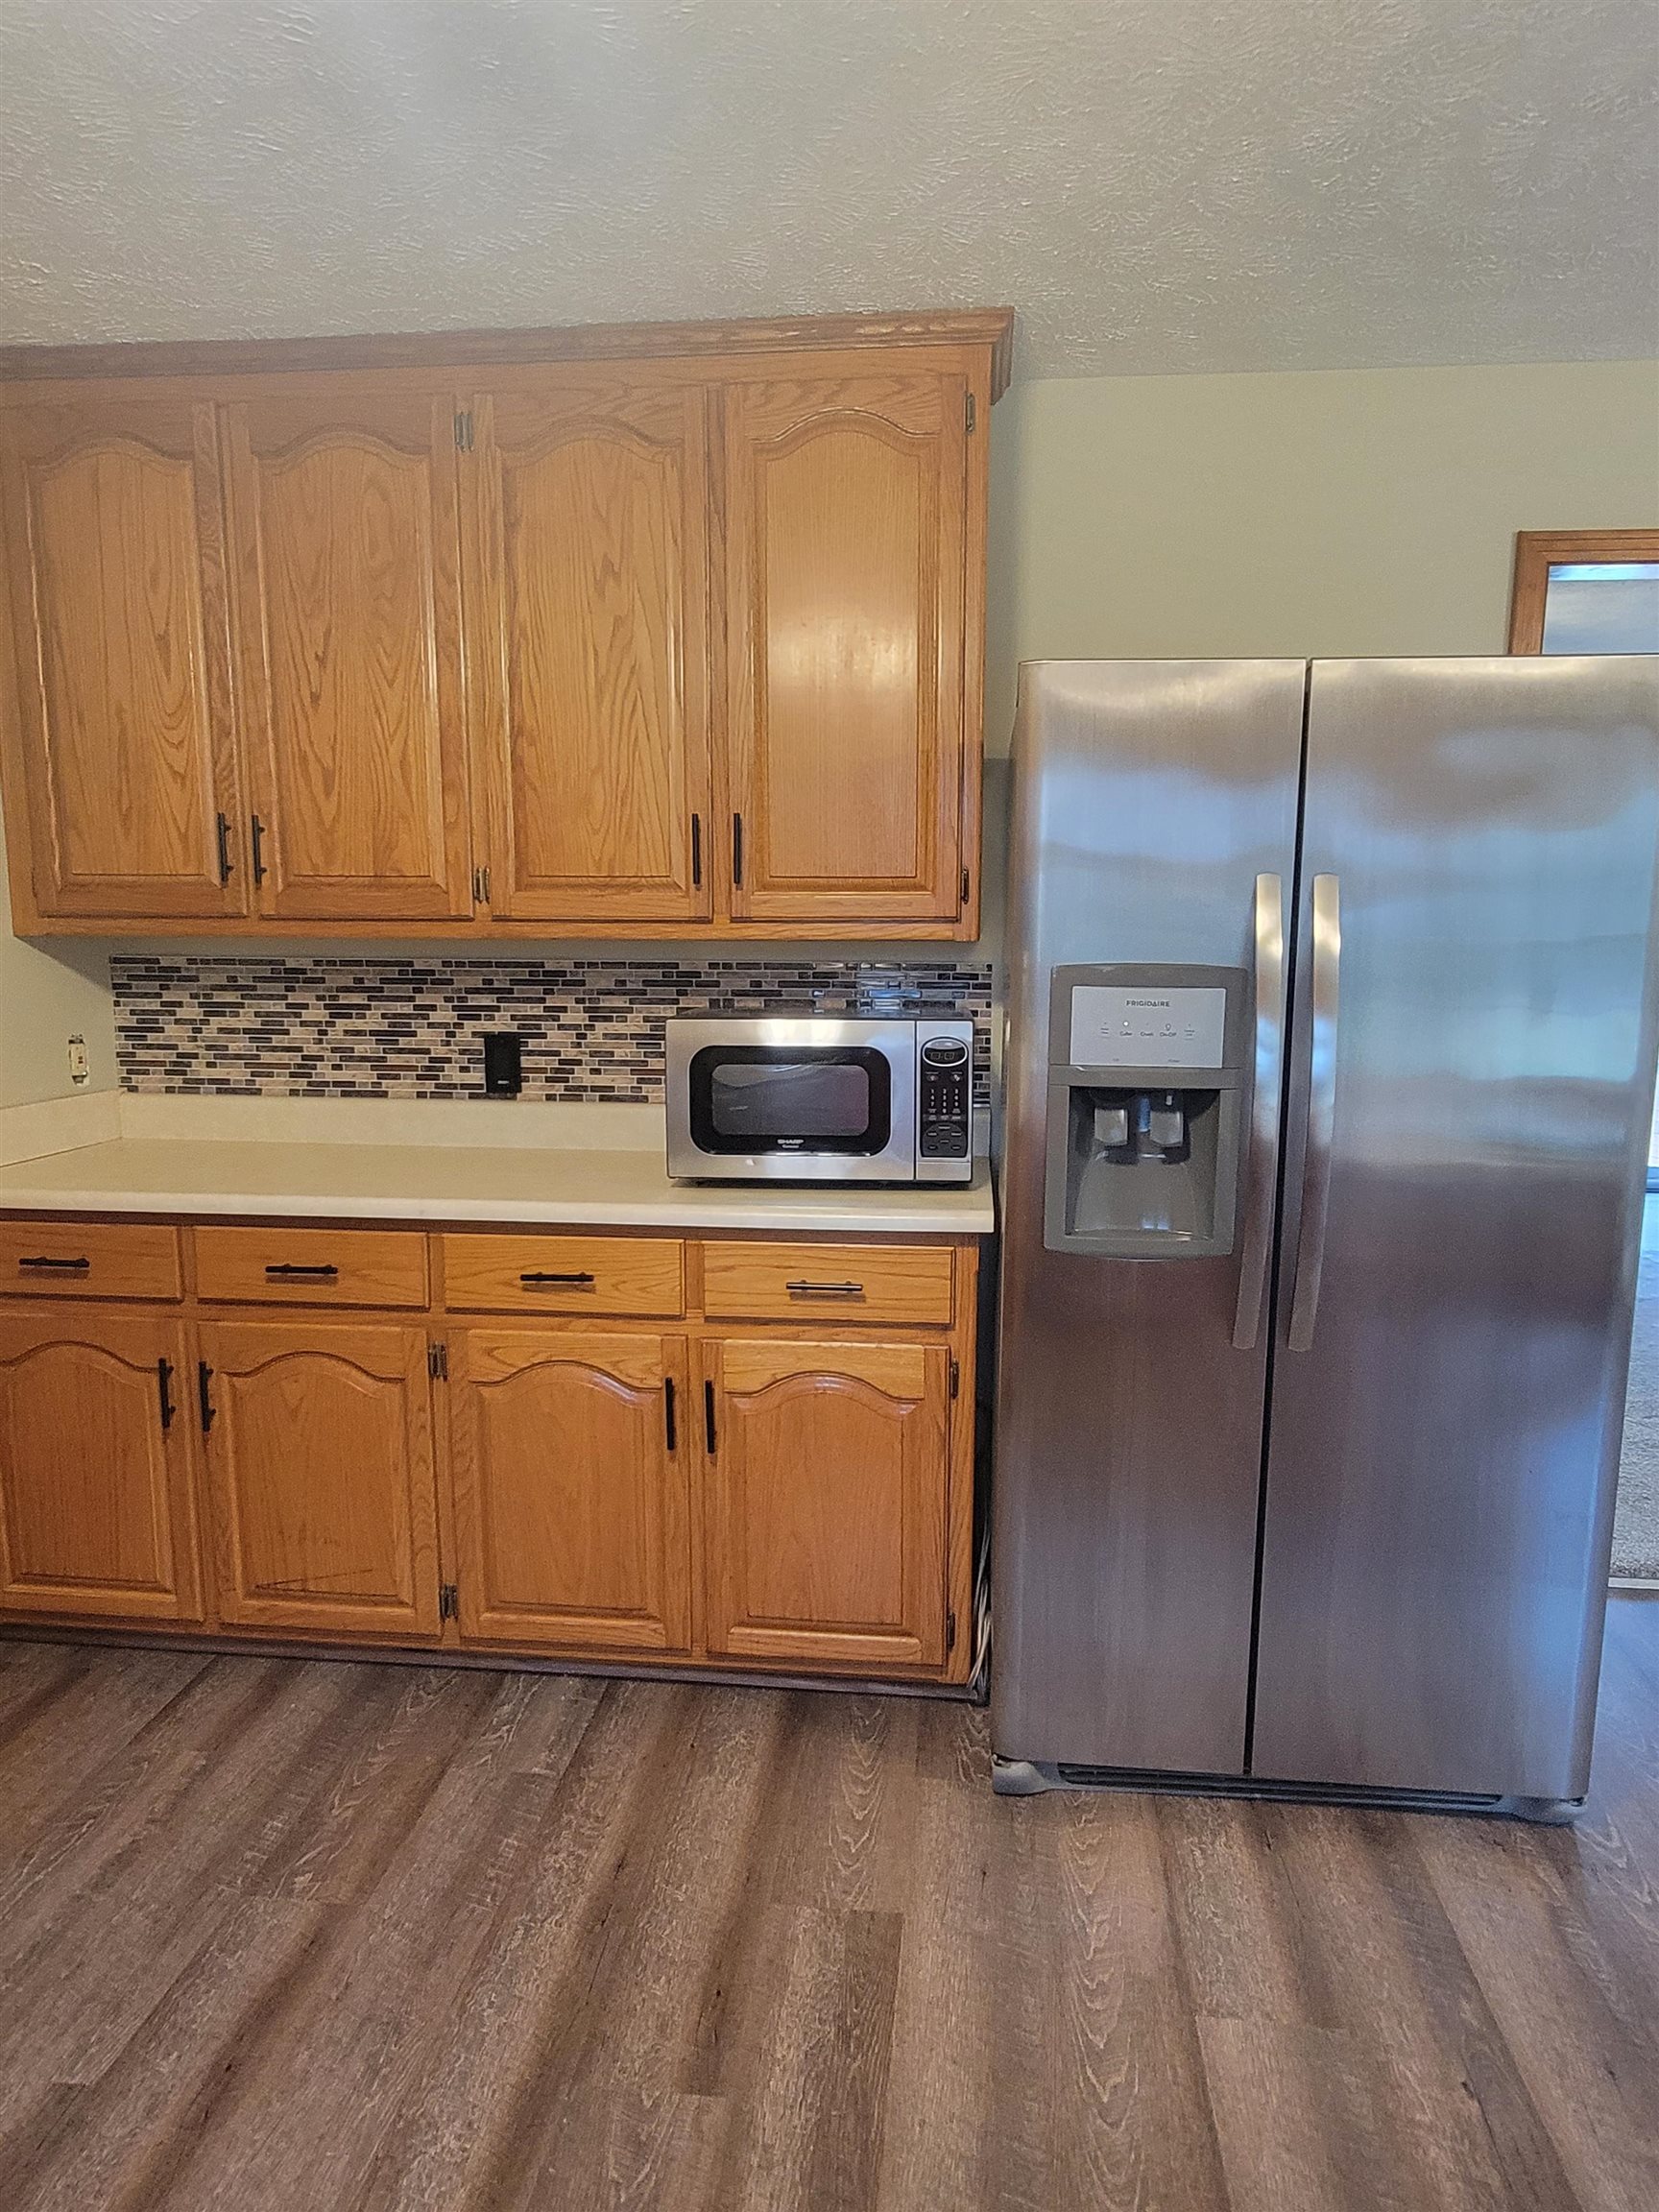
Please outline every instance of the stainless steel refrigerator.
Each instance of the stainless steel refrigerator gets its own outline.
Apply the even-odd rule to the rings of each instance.
[[[1586,1791],[1659,1024],[1659,662],[1628,658],[1391,661],[1042,662],[1021,672],[1011,844],[999,1371],[993,1515],[993,1741],[1001,1791],[1119,1781],[1482,1803],[1547,1815]]]

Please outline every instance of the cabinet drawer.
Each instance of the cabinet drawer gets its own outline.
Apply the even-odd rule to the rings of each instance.
[[[198,1295],[202,1300],[337,1306],[422,1307],[426,1302],[425,1238],[420,1232],[295,1229],[274,1227],[211,1227],[194,1232]]]
[[[676,1239],[549,1236],[452,1234],[443,1238],[445,1298],[449,1309],[661,1317],[679,1316],[684,1310],[683,1244]]]
[[[178,1230],[168,1225],[56,1221],[52,1222],[0,1222],[0,1291],[15,1295],[91,1295],[108,1299],[179,1300],[182,1294]]]
[[[844,1244],[711,1242],[704,1246],[705,1312],[712,1319],[798,1319],[804,1314],[834,1313],[837,1319],[949,1325],[953,1313],[953,1253],[950,1248]]]

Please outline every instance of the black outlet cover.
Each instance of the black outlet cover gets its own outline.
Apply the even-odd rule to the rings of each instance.
[[[484,1034],[485,1094],[496,1096],[518,1096],[522,1089],[522,1039],[516,1032],[495,1032]]]

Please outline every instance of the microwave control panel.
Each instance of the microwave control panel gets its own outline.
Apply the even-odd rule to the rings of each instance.
[[[972,1125],[972,1053],[970,1045],[956,1036],[940,1036],[927,1039],[922,1044],[919,1061],[919,1152],[922,1160],[969,1160]]]

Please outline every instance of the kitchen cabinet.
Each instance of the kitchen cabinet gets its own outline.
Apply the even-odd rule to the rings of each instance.
[[[213,1522],[219,1609],[226,1623],[349,1636],[434,1638],[440,1626],[437,1513],[425,1329],[383,1321],[342,1323],[295,1319],[204,1323],[201,1328],[195,1411],[202,1425]]]
[[[770,323],[187,347],[0,349],[0,524],[11,602],[0,741],[15,925],[21,934],[132,933],[187,922],[200,936],[935,938],[976,936],[988,411],[1006,379],[1010,316],[993,311]]]
[[[18,926],[84,919],[134,925],[174,920],[224,920],[246,912],[249,878],[236,858],[242,810],[230,685],[221,472],[215,409],[209,397],[153,393],[138,384],[0,410],[0,517],[8,593],[0,741]]]
[[[824,1661],[878,1673],[892,1667],[940,1667],[947,1651],[947,1522],[950,1480],[948,1352],[943,1345],[911,1341],[834,1342],[771,1336],[714,1340],[705,1346],[704,1395],[709,1648],[727,1658],[809,1668]]]
[[[967,468],[969,384],[964,373],[919,367],[737,383],[725,396],[727,602],[732,915],[747,921],[807,926],[830,920],[876,925],[954,921],[973,889],[962,884]]]
[[[489,855],[491,914],[517,921],[706,922],[713,910],[704,845],[709,811],[708,394],[702,385],[594,373],[541,373],[467,395],[468,630],[474,661],[474,733],[489,819],[479,848]]]
[[[974,1238],[714,1234],[375,1222],[139,1220],[39,1214],[0,1218],[0,1619],[204,1627],[221,1638],[443,1650],[746,1671],[962,1682],[971,1674],[977,1247]]]
[[[452,1330],[446,1341],[461,1634],[465,1640],[646,1656],[688,1651],[690,1639],[689,1456],[685,1339],[643,1333],[593,1334],[520,1325]]]
[[[250,861],[260,918],[419,922],[471,915],[472,891],[461,612],[455,408],[448,388],[405,391],[340,376],[271,384],[225,405],[236,665],[251,801]]]
[[[202,1600],[192,1480],[184,1332],[179,1323],[85,1306],[0,1312],[0,1610],[156,1623],[200,1621]]]

